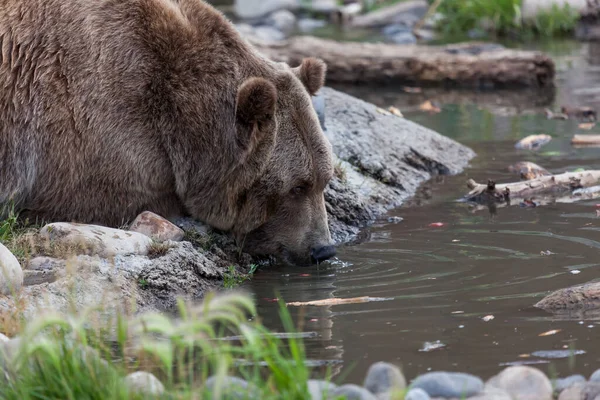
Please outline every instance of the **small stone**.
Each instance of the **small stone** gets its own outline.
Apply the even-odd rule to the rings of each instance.
[[[229,376],[225,376],[221,383],[221,393],[222,395],[221,400],[246,400],[259,399],[261,398],[260,391],[252,384],[240,378]],[[208,378],[205,384],[205,388],[210,392],[214,392],[218,379],[214,376]]]
[[[553,391],[551,383],[544,373],[534,368],[526,366],[512,366],[505,369],[499,374],[493,377],[487,382],[486,386],[495,387],[504,390],[516,400],[553,400]]]
[[[150,238],[140,233],[120,230],[101,226],[70,223],[54,223],[44,226],[40,231],[41,239],[45,239],[59,245],[54,248],[62,246],[62,256],[66,257],[78,254],[83,254],[96,255],[101,257],[108,258],[118,255],[127,255],[131,254],[140,255],[146,255],[152,243]]]
[[[586,383],[586,378],[581,375],[573,375],[568,377],[557,379],[553,382],[555,392],[559,393],[572,386],[577,383]]]
[[[406,395],[404,399],[405,400],[430,400],[431,398],[423,389],[419,388],[414,388],[416,389],[411,389]]]
[[[182,241],[185,235],[183,230],[159,215],[148,211],[145,211],[138,215],[130,227],[130,231],[143,234],[155,240],[162,242],[171,240],[172,241]]]
[[[163,394],[165,389],[162,383],[153,374],[146,372],[142,371],[138,371],[125,376],[125,382],[130,391],[137,394],[143,394],[150,395],[154,396]]]
[[[15,256],[2,244],[0,242],[0,294],[6,295],[10,295],[20,290],[23,284],[24,275],[19,262]]]
[[[421,388],[432,397],[442,397],[451,398],[456,397],[460,398],[473,396],[481,392],[484,386],[481,379],[472,375],[463,373],[443,372],[432,372],[420,376],[410,385],[411,389],[417,388]]]
[[[584,398],[583,392],[586,385],[582,382],[583,383],[576,383],[562,391],[558,397],[558,400],[580,400]]]
[[[363,386],[372,393],[376,395],[404,390],[406,387],[406,380],[399,368],[392,364],[384,362],[379,362],[372,365],[371,366],[368,371]]]
[[[378,400],[372,393],[365,389],[359,386],[350,384],[346,384],[339,387],[333,390],[329,397],[331,399],[336,399],[341,396],[347,400]]]
[[[265,19],[264,23],[282,32],[287,36],[291,35],[295,31],[297,22],[296,18],[294,14],[288,10],[279,10],[272,13]]]
[[[319,400],[326,399],[338,386],[333,383],[321,380],[308,380],[308,388],[310,395],[311,400]]]

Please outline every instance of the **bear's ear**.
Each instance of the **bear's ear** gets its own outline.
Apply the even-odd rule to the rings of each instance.
[[[323,86],[325,82],[326,69],[326,65],[322,60],[314,58],[306,58],[299,67],[295,68],[294,71],[306,88],[311,96],[314,96]]]
[[[273,84],[265,79],[253,77],[248,79],[239,87],[236,102],[236,117],[238,122],[251,128],[256,124],[260,125],[273,121],[277,99],[277,90]]]

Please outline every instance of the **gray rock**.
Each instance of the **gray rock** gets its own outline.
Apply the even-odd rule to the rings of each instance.
[[[372,365],[371,366],[368,371],[363,386],[372,393],[376,395],[399,392],[406,388],[406,380],[399,368],[392,364],[384,362],[379,362]]]
[[[558,395],[558,400],[580,400],[584,399],[584,393],[585,383],[576,383],[563,391]]]
[[[308,388],[311,400],[321,400],[327,398],[329,394],[331,394],[338,386],[333,383],[321,380],[309,380],[307,384],[308,384]]]
[[[588,4],[587,0],[522,0],[521,11],[523,19],[528,20],[536,18],[539,14],[550,11],[555,3],[560,9],[566,5],[579,12],[586,11]]]
[[[337,0],[312,0],[309,2],[307,2],[307,8],[314,12],[325,14],[327,15],[337,10],[339,6]]]
[[[557,379],[553,381],[553,385],[555,392],[559,393],[572,386],[578,383],[586,383],[586,378],[581,375],[573,375],[571,376]]]
[[[7,342],[11,339],[9,338],[5,335],[1,333],[0,334],[0,344],[3,343]]]
[[[162,242],[171,240],[172,241],[181,241],[184,237],[184,231],[166,219],[154,213],[146,211],[138,215],[130,226],[129,230],[133,232],[137,232],[145,235],[157,241]]]
[[[512,400],[511,396],[503,390],[497,388],[491,387],[484,387],[483,391],[477,395],[471,397],[467,400]]]
[[[296,30],[297,20],[294,14],[288,10],[279,10],[272,13],[265,19],[263,23],[276,29],[282,32],[285,36],[289,36]]]
[[[404,399],[405,400],[430,400],[431,398],[424,390],[419,388],[417,388],[409,390]]]
[[[600,368],[593,373],[591,375],[589,379],[590,382],[600,382]]]
[[[153,396],[158,396],[164,393],[165,390],[163,385],[160,380],[150,373],[142,371],[138,371],[127,375],[124,379],[125,383],[131,393],[142,394]]]
[[[582,399],[589,400],[600,400],[600,383],[596,382],[587,382],[583,388]]]
[[[514,400],[552,400],[553,396],[553,391],[551,383],[544,373],[534,368],[526,366],[513,366],[505,369],[499,374],[491,378],[486,384],[486,386],[498,388],[503,390],[513,397]]]
[[[432,372],[420,376],[415,379],[410,386],[411,389],[417,388],[421,388],[432,397],[442,397],[451,398],[456,397],[460,398],[469,397],[476,395],[482,391],[484,387],[483,381],[479,378],[469,374],[449,372]]]
[[[152,243],[150,238],[140,233],[126,231],[94,225],[89,225],[70,223],[54,223],[44,226],[40,231],[40,237],[51,242],[63,247],[63,254],[64,258],[77,254],[89,254],[107,258],[113,257],[117,255],[124,255],[128,254],[143,255],[147,254],[149,248]]]
[[[360,27],[379,27],[392,24],[402,24],[406,26],[411,27],[426,14],[429,6],[425,0],[416,0],[412,1],[406,1],[391,5],[363,15],[357,16],[353,21],[353,26]]]
[[[415,44],[417,43],[417,39],[412,32],[399,32],[389,37],[390,41],[396,44]]]
[[[336,399],[340,396],[344,396],[345,399],[350,400],[378,400],[372,393],[365,389],[359,386],[350,384],[346,384],[338,387],[331,392],[329,399]]]
[[[236,0],[234,4],[234,11],[237,16],[243,19],[254,19],[263,17],[275,11],[285,9],[295,9],[298,5],[296,0]]]
[[[226,376],[221,383],[220,388],[222,392],[221,400],[251,400],[255,399],[258,400],[262,397],[259,389],[252,384],[242,379],[231,376]],[[205,384],[205,388],[210,392],[214,392],[219,381],[213,376],[208,378]]]
[[[359,227],[381,215],[391,208],[401,205],[410,195],[414,194],[421,183],[437,174],[454,174],[460,172],[474,155],[473,151],[452,140],[403,118],[378,113],[376,106],[329,88],[322,88],[325,100],[326,135],[331,142],[336,158],[335,163],[344,169],[344,177],[337,176],[330,184],[325,193],[332,235],[337,243],[350,240],[356,235]]]
[[[297,25],[299,30],[304,33],[308,33],[321,28],[325,27],[328,23],[324,20],[315,19],[309,18],[303,18],[298,20]]]
[[[322,129],[326,131],[325,122],[325,99],[322,93],[318,92],[315,96],[312,97],[312,100],[313,106],[317,114]]]
[[[24,275],[19,262],[15,256],[2,244],[0,242],[0,294],[7,295],[7,296],[19,291],[23,285]]]
[[[579,285],[556,291],[547,296],[533,306],[554,313],[568,313],[584,311],[596,309],[600,307],[600,282],[590,282],[590,283]]]
[[[26,269],[28,270],[49,272],[58,269],[63,269],[66,265],[65,260],[50,257],[40,256],[31,259],[27,261]]]
[[[254,28],[253,35],[257,38],[264,41],[269,42],[274,42],[284,40],[285,36],[283,32],[271,26],[262,25]]]

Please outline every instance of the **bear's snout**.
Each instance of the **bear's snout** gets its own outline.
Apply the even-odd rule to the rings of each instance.
[[[334,246],[330,245],[324,246],[319,246],[311,248],[310,253],[312,262],[319,263],[329,259],[336,255],[336,250]]]

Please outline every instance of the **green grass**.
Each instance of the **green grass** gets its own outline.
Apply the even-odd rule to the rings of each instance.
[[[18,230],[19,225],[17,212],[15,210],[14,206],[10,205],[8,206],[3,206],[0,210],[0,243],[4,244],[8,243],[13,239],[16,234]]]
[[[280,339],[267,330],[256,318],[254,305],[249,297],[234,293],[228,293],[217,296],[208,295],[202,303],[194,306],[179,304],[179,319],[174,319],[158,313],[145,314],[135,317],[119,314],[107,319],[97,317],[99,310],[89,310],[80,314],[63,315],[44,313],[20,330],[21,343],[8,357],[8,379],[0,385],[0,398],[8,400],[91,399],[139,399],[151,397],[129,392],[123,378],[130,372],[141,370],[151,372],[161,380],[166,390],[160,399],[183,399],[220,398],[231,386],[217,384],[213,392],[208,394],[204,384],[209,376],[215,376],[220,383],[227,376],[238,376],[253,384],[261,399],[309,399],[307,383],[312,371],[306,366],[306,356],[302,342],[295,334],[285,339]],[[295,332],[292,319],[282,303],[280,315],[286,332]]]
[[[445,36],[458,36],[463,35],[474,29],[494,36],[510,36],[525,39],[534,36],[558,36],[570,33],[574,30],[579,17],[577,12],[568,5],[561,7],[555,6],[549,10],[540,14],[532,21],[523,22],[521,14],[521,0],[442,0],[438,10],[443,17],[439,22],[437,28]]]
[[[245,274],[238,272],[235,266],[229,266],[223,277],[223,286],[227,289],[231,289],[237,287],[243,283],[247,280],[251,278],[256,271],[259,266],[255,264],[251,264],[250,267],[249,272]]]

